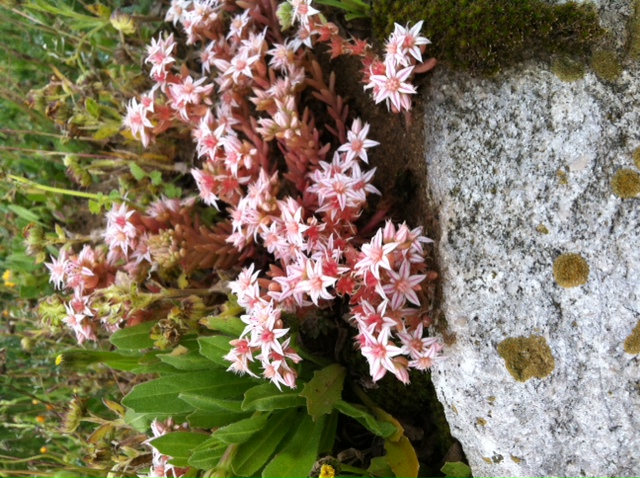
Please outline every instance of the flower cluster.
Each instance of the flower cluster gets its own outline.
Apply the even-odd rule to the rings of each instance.
[[[183,200],[164,199],[151,203],[145,215],[123,203],[115,204],[107,214],[107,225],[102,234],[104,245],[95,246],[85,245],[77,255],[68,247],[61,249],[57,258],[52,257],[51,262],[45,264],[50,272],[50,280],[56,288],[71,290],[71,298],[64,304],[65,312],[62,321],[74,332],[79,343],[96,339],[96,331],[100,325],[112,332],[125,324],[130,325],[151,319],[151,312],[144,309],[153,295],[148,300],[140,297],[140,303],[132,303],[131,294],[121,293],[134,287],[144,294],[156,294],[162,298],[161,288],[150,273],[160,278],[179,270],[189,273],[197,269],[228,268],[239,259],[239,253],[225,241],[230,231],[229,224],[222,222],[211,228],[203,226],[194,212],[195,198]],[[166,316],[166,310],[155,310],[159,317]]]
[[[302,314],[309,308],[328,308],[337,297],[350,302],[353,325],[358,328],[357,343],[370,365],[371,376],[377,381],[388,371],[407,383],[410,369],[426,370],[438,357],[440,346],[436,340],[422,337],[426,323],[421,288],[426,276],[424,243],[430,242],[417,230],[389,222],[371,238],[358,227],[369,194],[381,194],[372,184],[375,168],[366,169],[369,149],[379,144],[368,137],[370,126],[356,118],[347,129],[347,112],[343,100],[335,93],[332,79],[328,86],[311,50],[318,43],[328,43],[332,57],[343,55],[359,56],[363,63],[365,88],[372,88],[375,102],[385,101],[394,112],[409,110],[415,89],[409,82],[413,74],[433,68],[434,62],[421,63],[427,39],[419,35],[421,22],[410,29],[397,26],[387,45],[385,60],[379,59],[365,41],[341,38],[337,26],[325,20],[308,0],[289,0],[274,11],[274,2],[257,0],[238,2],[239,7],[219,0],[173,0],[166,19],[182,27],[188,43],[200,48],[201,78],[174,59],[175,43],[173,36],[159,38],[147,50],[153,88],[138,101],[130,101],[125,124],[145,146],[170,125],[191,130],[200,165],[192,170],[202,201],[229,214],[226,244],[249,258],[261,249],[274,257],[269,270],[259,271],[248,265],[229,286],[247,312],[240,318],[247,325],[226,358],[231,362],[230,371],[255,375],[259,367],[263,376],[280,386],[296,387],[296,364],[300,361],[284,323],[283,313]],[[122,255],[138,249],[140,232],[127,227],[126,213],[118,213],[119,226],[104,239]],[[314,98],[324,104],[333,122],[323,127],[335,136],[334,144],[325,141],[310,110],[300,107],[301,92],[310,88]],[[284,38],[277,21],[286,18],[298,28],[292,37]],[[374,220],[364,231],[377,227]]]

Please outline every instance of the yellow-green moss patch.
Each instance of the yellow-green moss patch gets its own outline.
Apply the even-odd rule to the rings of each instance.
[[[505,361],[505,365],[510,374],[518,381],[524,382],[532,378],[543,378],[549,375],[555,369],[555,361],[550,348],[547,343],[544,337],[533,335],[529,337],[513,337],[505,339],[499,344],[497,349],[499,354]]]
[[[626,339],[624,343],[624,350],[629,354],[640,354],[640,320],[638,322],[630,335]]]
[[[597,77],[603,81],[612,82],[619,78],[622,72],[622,68],[618,59],[617,53],[612,50],[597,50],[592,54],[591,61],[591,65]]]
[[[516,456],[512,455],[510,457],[512,461],[518,464],[521,463],[522,459]]]
[[[422,33],[433,42],[428,49],[428,54],[433,55],[442,64],[483,74],[494,74],[506,67],[533,57],[543,57],[548,58],[552,55],[571,55],[576,58],[581,58],[589,52],[594,42],[603,36],[604,31],[599,24],[598,11],[589,3],[568,2],[558,5],[552,5],[547,1],[535,0],[376,0],[371,2],[374,33],[378,39],[385,39],[394,27],[394,23],[404,24],[424,20]]]
[[[566,288],[576,287],[586,283],[588,279],[590,269],[589,266],[584,258],[578,254],[573,253],[561,254],[554,262],[553,269],[554,278],[559,286]]]
[[[487,423],[486,419],[480,417],[476,419],[476,424],[481,426],[483,427],[487,425]]]
[[[629,43],[628,48],[629,56],[633,59],[640,59],[640,0],[636,0],[633,2],[634,10],[633,14],[631,17],[628,29],[629,37]]]
[[[537,226],[536,229],[539,233],[545,234],[549,234],[549,230],[548,229],[544,224],[541,224]]]
[[[640,174],[634,170],[628,169],[620,169],[615,174],[611,182],[612,189],[615,195],[621,198],[636,198],[640,193]]]
[[[583,63],[577,60],[572,58],[568,55],[560,55],[553,59],[551,66],[552,72],[561,80],[565,82],[573,82],[582,79],[585,74],[585,68]]]
[[[633,152],[632,154],[635,166],[639,169],[640,169],[640,147],[637,147]]]

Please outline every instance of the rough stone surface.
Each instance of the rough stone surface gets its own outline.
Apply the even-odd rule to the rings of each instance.
[[[619,168],[635,169],[632,153],[640,144],[640,63],[626,60],[621,77],[614,82],[603,82],[589,70],[583,79],[568,84],[558,79],[546,64],[522,65],[495,79],[480,79],[441,70],[434,75],[427,96],[427,158],[430,194],[438,211],[440,232],[437,251],[443,279],[441,331],[445,320],[456,341],[446,351],[447,358],[434,368],[433,379],[454,435],[461,441],[475,476],[640,476],[640,356],[624,352],[624,343],[640,319],[640,199],[620,199],[612,193],[610,181]],[[497,352],[497,345],[509,337],[544,336],[555,360],[555,368],[547,377],[516,381]],[[562,289],[553,279],[553,261],[562,253],[579,253],[591,268],[586,285]],[[600,5],[604,26],[624,25],[628,19],[630,2],[611,2]],[[625,45],[624,34],[619,34],[615,47]]]

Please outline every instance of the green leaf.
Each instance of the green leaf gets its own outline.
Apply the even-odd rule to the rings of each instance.
[[[197,409],[215,412],[226,413],[224,412],[239,413],[244,413],[242,406],[242,402],[237,400],[223,400],[212,397],[199,395],[191,393],[180,393],[179,398],[194,406]]]
[[[413,478],[418,476],[419,464],[415,450],[407,437],[403,435],[401,439],[397,441],[393,441],[389,439],[385,440],[384,446],[386,451],[385,458],[396,476],[401,477]]]
[[[287,477],[308,476],[318,456],[318,450],[325,425],[327,417],[323,416],[315,423],[310,415],[306,415],[300,424],[297,430],[283,450],[277,454],[265,468],[262,474],[264,478],[271,477],[275,478],[282,477]]]
[[[223,427],[247,418],[251,417],[251,412],[234,413],[232,412],[214,412],[206,410],[197,409],[187,416],[186,420],[192,428],[201,428],[210,429]]]
[[[339,414],[338,412],[334,410],[327,420],[325,427],[323,429],[323,433],[320,442],[318,452],[320,454],[331,454],[333,449],[336,436]]]
[[[210,316],[200,319],[199,323],[211,330],[222,332],[237,338],[244,330],[246,326],[238,317],[219,315],[217,316]]]
[[[229,444],[240,444],[246,442],[255,434],[261,431],[265,426],[269,417],[269,414],[261,414],[242,420],[224,427],[219,428],[211,435],[220,441]]]
[[[335,403],[335,408],[342,413],[355,419],[373,433],[379,436],[386,438],[394,435],[397,429],[394,425],[385,422],[379,421],[364,408],[364,407],[353,405],[342,400]]]
[[[108,139],[112,137],[117,135],[120,131],[120,124],[113,122],[108,122],[99,127],[93,135],[93,139],[100,141],[101,140]]]
[[[293,408],[300,407],[305,405],[305,400],[295,391],[289,391],[283,392],[276,387],[272,382],[258,385],[246,391],[242,405],[242,409],[246,411],[270,411],[280,409]]]
[[[308,412],[316,421],[321,415],[331,413],[335,405],[341,398],[344,381],[346,374],[346,369],[338,364],[332,364],[319,371],[314,372],[314,377],[306,384],[299,396],[307,398],[307,406]]]
[[[395,476],[394,472],[388,463],[386,457],[382,456],[371,458],[369,469],[368,467],[367,471],[375,476],[382,477],[391,477]]]
[[[35,222],[41,225],[44,224],[40,221],[40,217],[31,211],[21,206],[13,204],[9,204],[6,208],[14,213],[19,217],[29,222]]]
[[[161,361],[170,365],[179,370],[191,371],[198,370],[206,370],[215,368],[219,368],[219,366],[200,354],[198,351],[193,350],[180,355],[170,354],[159,354],[158,357]]]
[[[150,337],[150,330],[156,323],[152,321],[150,322],[145,322],[141,324],[119,330],[112,334],[109,341],[119,349],[128,350],[140,350],[153,347],[154,342]]]
[[[137,413],[130,409],[127,410],[124,418],[126,423],[138,431],[144,433],[148,432],[149,427],[152,421],[156,418],[163,420],[167,418],[172,417],[176,422],[181,423],[186,420],[186,414],[173,415],[171,414],[159,414]]]
[[[467,478],[472,476],[471,472],[471,468],[466,464],[462,462],[446,462],[440,471],[445,474],[449,478]]]
[[[230,337],[226,336],[218,335],[217,336],[203,337],[198,338],[199,345],[201,354],[217,364],[227,368],[231,363],[223,358],[228,354],[232,347],[230,344]]]
[[[100,115],[100,107],[98,103],[94,100],[91,98],[86,98],[85,101],[85,108],[88,113],[92,116],[97,119],[99,119]]]
[[[138,181],[142,180],[142,179],[148,175],[146,173],[137,163],[133,162],[129,164],[129,168],[131,173],[134,178]]]
[[[214,370],[189,372],[170,375],[137,385],[122,401],[124,405],[138,413],[145,413],[151,416],[169,416],[173,414],[186,414],[194,411],[195,407],[179,398],[180,393],[191,393],[220,398],[227,398],[239,395],[252,386],[253,382],[243,377],[239,377],[223,370],[216,369]]]
[[[192,454],[188,461],[189,465],[202,470],[209,470],[216,467],[219,461],[229,446],[229,445],[220,442],[214,438],[210,438],[194,449]]]
[[[164,194],[170,199],[177,199],[181,197],[182,193],[182,189],[176,186],[172,183],[169,183],[164,186]]]
[[[157,186],[161,184],[162,184],[163,179],[162,177],[162,173],[159,171],[152,171],[149,175],[152,185]]]
[[[188,459],[191,455],[194,448],[201,444],[209,438],[209,435],[205,434],[189,432],[183,432],[179,431],[166,434],[151,440],[151,444],[161,453],[172,457],[171,464],[178,466],[184,467],[188,466]]]
[[[91,199],[90,199],[88,203],[89,210],[91,213],[96,215],[101,213],[102,207],[102,203],[98,201]]]
[[[255,434],[246,442],[239,445],[235,455],[231,461],[231,466],[235,474],[242,476],[252,476],[265,465],[294,425],[298,422],[299,412],[293,409],[272,413],[262,433]]]

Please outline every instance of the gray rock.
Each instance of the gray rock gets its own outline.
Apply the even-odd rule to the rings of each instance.
[[[446,350],[446,359],[434,367],[432,376],[454,435],[461,441],[475,476],[639,476],[640,466],[640,357],[624,352],[623,344],[640,318],[640,199],[620,199],[612,193],[610,182],[618,168],[635,169],[631,152],[640,145],[640,64],[629,62],[618,80],[604,83],[589,70],[583,79],[572,83],[561,82],[545,63],[520,66],[496,79],[479,79],[442,70],[434,75],[427,96],[427,157],[430,194],[439,213],[440,237],[436,248],[443,279],[442,314],[456,339]],[[520,382],[511,375],[497,347],[506,338],[543,336],[556,363],[549,375]],[[573,288],[560,287],[553,277],[553,261],[562,253],[579,253],[591,267],[587,283]],[[613,1],[607,17],[613,23],[620,10]]]

